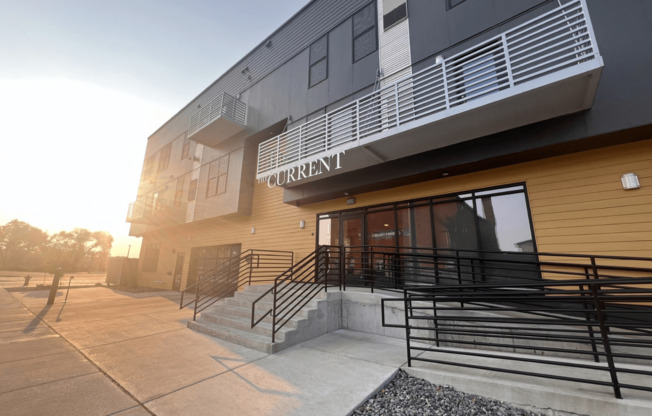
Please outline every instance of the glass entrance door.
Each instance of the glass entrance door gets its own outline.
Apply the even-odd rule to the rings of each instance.
[[[364,228],[364,218],[363,213],[352,213],[347,215],[343,215],[341,219],[340,243],[344,251],[344,272],[347,285],[361,286],[365,283],[362,275],[364,259],[364,248],[363,244]]]

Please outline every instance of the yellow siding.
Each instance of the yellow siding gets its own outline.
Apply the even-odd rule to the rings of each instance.
[[[185,252],[184,287],[192,247],[241,243],[243,251],[249,249],[293,250],[298,260],[315,249],[316,215],[320,213],[361,207],[395,201],[452,193],[487,187],[523,182],[527,185],[535,236],[539,251],[546,252],[603,254],[630,256],[652,256],[652,140],[639,142],[519,164],[470,174],[450,177],[374,192],[355,195],[356,204],[352,206],[345,204],[346,197],[321,203],[298,207],[282,203],[283,193],[281,188],[269,189],[266,184],[255,184],[252,214],[246,217],[218,218],[176,229],[164,230],[146,237],[146,241],[163,239],[157,273],[140,273],[141,284],[150,285],[156,280],[164,280],[166,284],[155,286],[171,288],[172,276],[165,273],[174,271],[176,256],[172,251]],[[637,190],[622,190],[620,175],[633,171],[638,174],[642,187]],[[306,229],[299,229],[299,220],[306,220]],[[255,227],[255,234],[251,234],[251,227]]]

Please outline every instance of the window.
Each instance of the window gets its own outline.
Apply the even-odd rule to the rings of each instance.
[[[447,9],[450,9],[464,2],[466,0],[446,0]]]
[[[153,182],[154,180],[154,173],[155,175],[154,169],[157,158],[158,155],[154,155],[145,159],[144,167],[143,172],[143,181],[146,182],[150,181]]]
[[[365,208],[359,213],[365,220],[365,239],[361,244],[379,246],[435,247],[441,249],[484,250],[494,252],[534,251],[534,239],[524,185],[514,185],[506,187],[495,188],[409,201],[399,204],[390,204]],[[323,228],[339,224],[335,220],[340,216],[351,216],[347,211],[340,213],[321,214],[320,218],[329,218],[328,222],[320,223],[319,234],[348,238],[336,230]],[[331,244],[342,244],[333,239]]]
[[[158,167],[157,171],[160,172],[166,170],[168,167],[171,153],[172,143],[169,143],[169,144],[162,148],[159,155],[159,160]]]
[[[181,202],[183,193],[183,189],[185,181],[185,175],[178,178],[177,179],[175,194],[174,201],[174,207],[176,208],[180,208],[181,206]]]
[[[228,174],[229,154],[211,162],[209,166],[208,182],[206,196],[209,197],[221,194],[226,192]]]
[[[310,58],[309,88],[327,79],[328,75],[328,36],[325,35],[310,46]]]
[[[187,200],[190,201],[194,201],[196,198],[198,179],[194,179],[190,181],[188,191],[188,195]]]
[[[353,63],[376,51],[377,47],[376,22],[375,9],[375,3],[372,2],[354,15],[353,18]]]
[[[143,257],[143,261],[142,272],[156,272],[160,250],[160,243],[150,243],[145,246],[145,253]]]
[[[190,149],[190,139],[186,138],[184,138],[181,155],[181,160],[188,158]]]
[[[386,30],[397,23],[401,21],[407,17],[407,9],[405,0],[384,0],[383,5],[383,22],[384,30]]]

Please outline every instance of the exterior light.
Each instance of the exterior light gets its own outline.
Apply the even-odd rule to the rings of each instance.
[[[442,55],[438,55],[435,59],[435,64],[440,64],[444,62],[444,57]]]
[[[251,234],[255,234],[256,229],[254,228],[256,227],[251,227]]]
[[[300,224],[299,225],[300,229],[304,229],[305,227],[305,220],[300,220]]]
[[[635,173],[628,173],[621,176],[621,180],[622,184],[624,190],[636,189],[640,188],[640,183],[638,177]]]

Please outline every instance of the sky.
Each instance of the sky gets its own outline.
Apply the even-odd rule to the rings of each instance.
[[[114,236],[112,255],[138,257],[141,238],[128,237],[129,225],[125,220],[129,203],[135,200],[148,136],[304,6],[310,0],[0,0],[0,226],[16,218],[51,234],[80,227],[95,231],[107,231]]]

